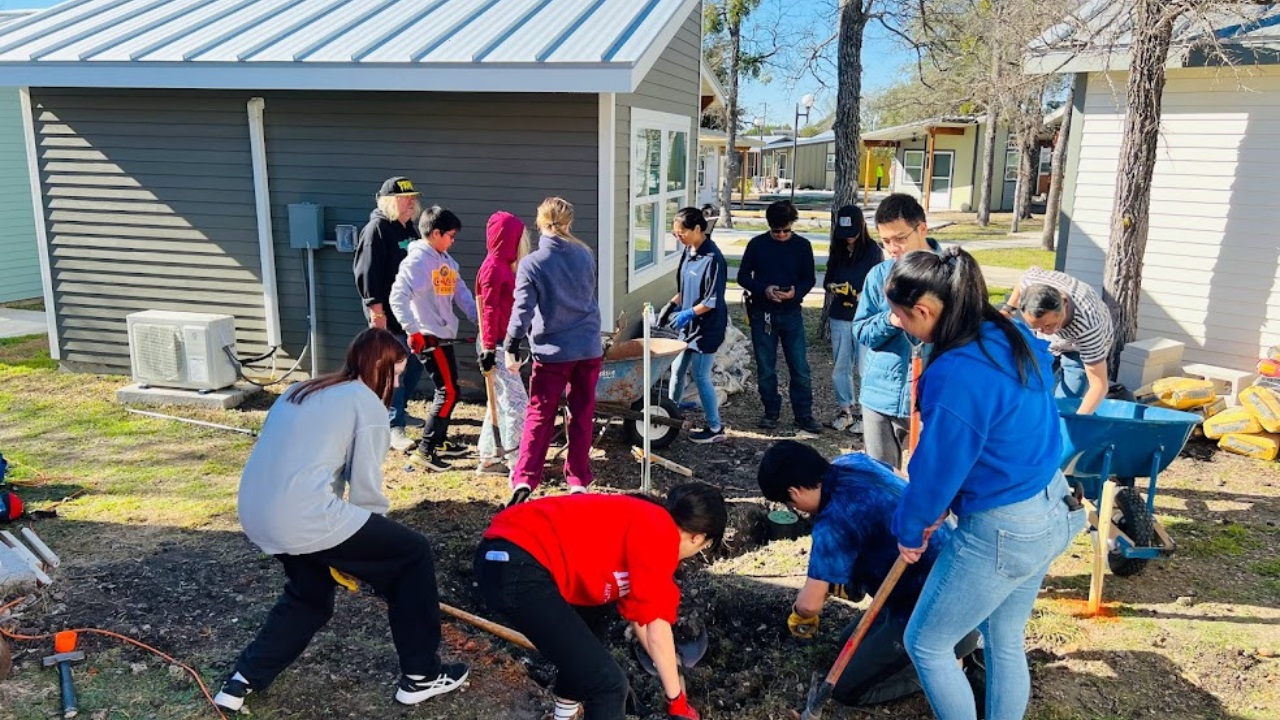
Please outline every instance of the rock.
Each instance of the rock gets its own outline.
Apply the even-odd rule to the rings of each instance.
[[[1176,605],[1186,607],[1192,605],[1194,601],[1191,596],[1179,596],[1175,602]]]
[[[1255,653],[1258,657],[1265,658],[1276,658],[1278,653],[1275,648],[1257,648]],[[1,674],[0,677],[4,677]]]
[[[33,570],[22,557],[5,545],[0,544],[0,597],[16,596],[25,594],[36,588],[37,579]]]
[[[130,663],[129,666],[130,671],[134,674],[139,674],[146,671],[147,667],[146,663],[138,662],[140,663]]]

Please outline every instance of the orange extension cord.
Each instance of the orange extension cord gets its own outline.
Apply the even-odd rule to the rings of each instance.
[[[146,650],[181,668],[193,678],[221,720],[226,720],[225,716],[214,702],[213,697],[200,676],[194,669],[163,652],[142,642],[118,633],[98,628],[80,628],[73,631],[79,633],[88,633],[101,635],[113,638]],[[36,641],[45,640],[53,637],[56,633],[51,633],[32,636],[10,632],[0,626],[0,634],[13,640],[22,641]],[[0,614],[26,600],[30,596],[23,596],[0,607]]]

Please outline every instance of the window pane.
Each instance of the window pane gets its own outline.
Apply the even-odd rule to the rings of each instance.
[[[635,197],[643,197],[656,194],[660,191],[661,136],[661,130],[637,128],[633,138],[634,153],[633,162],[633,185]]]
[[[904,152],[903,159],[903,169],[908,181],[912,184],[918,187],[923,186],[924,170],[924,151],[909,150]]]
[[[829,173],[835,170],[835,153],[828,153],[826,160],[826,168]]]
[[[1004,178],[1004,182],[1016,182],[1017,178],[1018,166],[1020,158],[1020,153],[1015,150],[1011,150],[1006,153],[1006,160]]]
[[[632,240],[634,251],[634,267],[637,271],[653,265],[655,261],[654,244],[653,240],[655,203],[638,204],[635,209],[634,234]]]
[[[668,156],[667,183],[666,192],[684,190],[687,186],[688,165],[687,160],[687,145],[688,133],[673,131],[668,131]]]
[[[682,248],[679,242],[672,233],[671,229],[676,216],[682,206],[680,199],[668,199],[665,204],[665,211],[663,221],[659,226],[661,230],[663,238],[664,257],[670,256],[679,252]]]

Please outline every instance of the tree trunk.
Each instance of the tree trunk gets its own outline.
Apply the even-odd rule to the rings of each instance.
[[[866,17],[863,0],[842,0],[840,11],[838,58],[838,82],[836,116],[834,123],[835,157],[835,183],[833,201],[833,209],[857,203],[860,172],[860,119],[862,67],[861,56]]]
[[[730,39],[729,73],[726,103],[727,107],[727,165],[721,192],[721,210],[717,224],[720,228],[733,229],[733,221],[731,212],[732,196],[737,179],[741,171],[740,157],[736,149],[736,143],[740,118],[740,110],[738,105],[740,76],[741,42],[741,25],[730,25],[727,29]]]
[[[1050,188],[1047,200],[1042,239],[1042,249],[1053,252],[1056,248],[1057,225],[1060,213],[1070,128],[1073,111],[1074,86],[1069,90],[1066,100],[1066,106],[1052,155]]]
[[[977,221],[980,226],[985,227],[990,224],[991,205],[997,149],[996,145],[999,117],[997,106],[993,102],[987,112],[987,124],[984,136],[984,150],[981,191],[977,214]]]
[[[1111,223],[1110,242],[1106,258],[1103,295],[1114,319],[1115,337],[1108,366],[1114,377],[1122,348],[1136,337],[1144,255],[1148,236],[1151,183],[1157,157],[1162,97],[1166,79],[1165,68],[1176,12],[1166,12],[1165,0],[1137,0],[1131,50],[1132,56],[1126,94],[1127,105],[1116,179],[1115,203]]]
[[[1026,117],[1019,119],[1016,140],[1019,156],[1015,189],[1013,215],[1010,233],[1018,233],[1021,229],[1021,221],[1028,217],[1031,193],[1032,170],[1038,163],[1035,135],[1034,125]]]

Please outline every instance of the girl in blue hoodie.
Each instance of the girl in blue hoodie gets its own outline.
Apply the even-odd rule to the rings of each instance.
[[[926,552],[930,534],[953,512],[958,526],[934,565],[906,630],[905,643],[938,720],[974,720],[974,694],[953,654],[956,643],[975,627],[984,635],[987,670],[986,719],[1009,720],[1023,717],[1031,688],[1024,646],[1024,630],[1048,566],[1084,527],[1084,515],[1058,468],[1062,450],[1052,368],[1048,347],[989,305],[984,280],[976,261],[965,251],[953,247],[942,254],[914,251],[896,262],[884,288],[892,313],[891,323],[933,347],[917,393],[923,429],[908,466],[910,479],[892,523],[902,557],[914,563]]]

